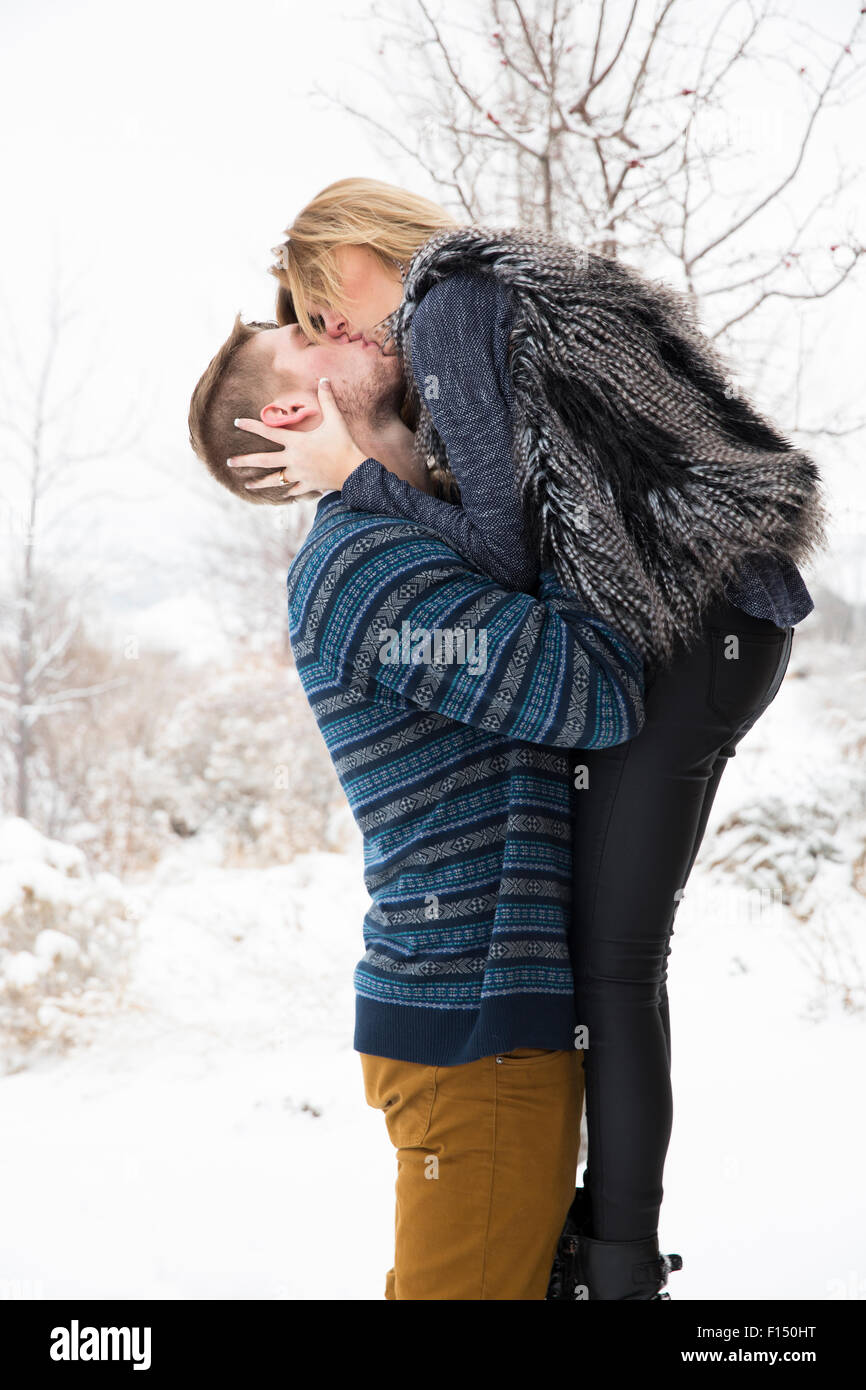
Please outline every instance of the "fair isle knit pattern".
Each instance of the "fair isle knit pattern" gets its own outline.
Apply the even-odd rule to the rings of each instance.
[[[561,1048],[574,1045],[573,981],[567,943],[571,888],[571,796],[575,746],[606,747],[636,735],[643,723],[641,664],[635,654],[544,574],[538,599],[505,590],[475,572],[439,539],[416,524],[354,512],[334,494],[321,498],[313,525],[288,574],[289,632],[298,673],[364,841],[365,882],[372,902],[364,921],[365,954],[356,967],[356,1051],[433,1065],[454,1065],[519,1046]],[[485,634],[485,662],[432,660],[418,635],[444,631]],[[412,634],[415,659],[379,660],[391,632]]]
[[[419,248],[406,271],[402,301],[391,322],[394,341],[405,365],[412,360],[411,331],[414,310],[434,284],[461,271],[492,275],[511,289],[514,314],[509,367],[514,394],[514,462],[523,506],[544,564],[552,566],[563,586],[625,636],[651,664],[671,655],[676,639],[694,640],[708,604],[748,571],[754,554],[771,555],[784,564],[801,564],[824,542],[824,520],[817,468],[808,454],[796,449],[731,385],[725,364],[700,330],[688,297],[626,266],[550,235],[516,229],[465,227],[436,234]],[[420,417],[416,438],[419,455],[433,458],[442,477],[448,478],[447,453],[423,397],[414,391]]]

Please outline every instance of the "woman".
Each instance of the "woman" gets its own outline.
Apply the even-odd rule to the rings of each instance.
[[[398,351],[406,364],[420,456],[434,459],[442,496],[424,496],[368,458],[346,476],[328,465],[333,446],[323,430],[287,438],[260,425],[249,428],[286,447],[286,477],[274,474],[273,455],[245,456],[269,472],[252,487],[297,480],[298,489],[339,488],[349,507],[406,517],[431,528],[499,582],[533,593],[543,563],[592,610],[642,653],[647,677],[645,729],[630,744],[575,753],[573,958],[578,1015],[588,1031],[584,1057],[589,1148],[585,1180],[569,1216],[577,1262],[570,1274],[595,1299],[656,1299],[672,1265],[658,1254],[658,1221],[672,1112],[666,970],[675,909],[694,863],[722,773],[737,744],[772,701],[786,672],[794,627],[813,607],[797,567],[823,539],[816,467],[727,385],[728,378],[681,297],[619,264],[533,232],[461,227],[430,202],[373,180],[344,180],[325,189],[295,220],[280,251],[277,321],[298,321],[305,333],[373,337]]]

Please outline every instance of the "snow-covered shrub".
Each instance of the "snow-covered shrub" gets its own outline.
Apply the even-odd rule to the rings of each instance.
[[[221,848],[223,863],[253,867],[284,863],[307,850],[340,849],[348,832],[342,810],[346,804],[326,749],[294,669],[265,658],[248,660],[243,666],[211,672],[168,713],[150,754],[137,760],[135,792],[139,804],[166,840],[204,836]]]
[[[16,1071],[37,1056],[86,1039],[93,1021],[117,1003],[125,983],[128,957],[135,938],[135,912],[117,879],[104,872],[91,873],[81,849],[42,836],[28,821],[11,817],[0,820],[0,1072]]]
[[[209,862],[254,866],[281,864],[310,849],[342,849],[354,830],[325,746],[293,669],[281,655],[271,653],[248,653],[232,667],[202,666],[191,670],[145,653],[128,665],[126,683],[105,695],[98,710],[79,712],[57,727],[58,766],[53,777],[57,805],[66,807],[55,833],[85,849],[90,861],[125,876],[148,868],[184,840],[207,841]]]

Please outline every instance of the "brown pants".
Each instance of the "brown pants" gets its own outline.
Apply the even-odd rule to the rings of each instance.
[[[558,1238],[574,1195],[583,1093],[583,1052],[524,1048],[457,1066],[428,1066],[360,1053],[367,1104],[384,1111],[389,1136],[397,1152],[395,1260],[386,1277],[386,1300],[544,1300]]]

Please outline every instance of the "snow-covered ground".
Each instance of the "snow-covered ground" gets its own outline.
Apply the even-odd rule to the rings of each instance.
[[[365,905],[359,849],[302,856],[284,868],[224,870],[192,839],[137,889],[141,903],[140,945],[122,1009],[100,1022],[90,1042],[1,1079],[0,1297],[380,1299],[392,1254],[394,1158],[381,1115],[366,1106],[353,1036],[352,969],[361,952],[360,924]],[[814,1013],[815,982],[785,907],[754,913],[746,890],[718,870],[698,869],[678,915],[671,967],[675,1126],[667,1170],[661,1248],[682,1253],[686,1267],[670,1281],[673,1298],[866,1298],[863,1077],[866,1019],[833,1003]],[[812,787],[824,747],[801,736],[810,721],[810,683],[792,679],[731,764],[712,824],[758,795],[776,794],[788,804]],[[840,915],[852,914],[852,895],[839,892]]]

